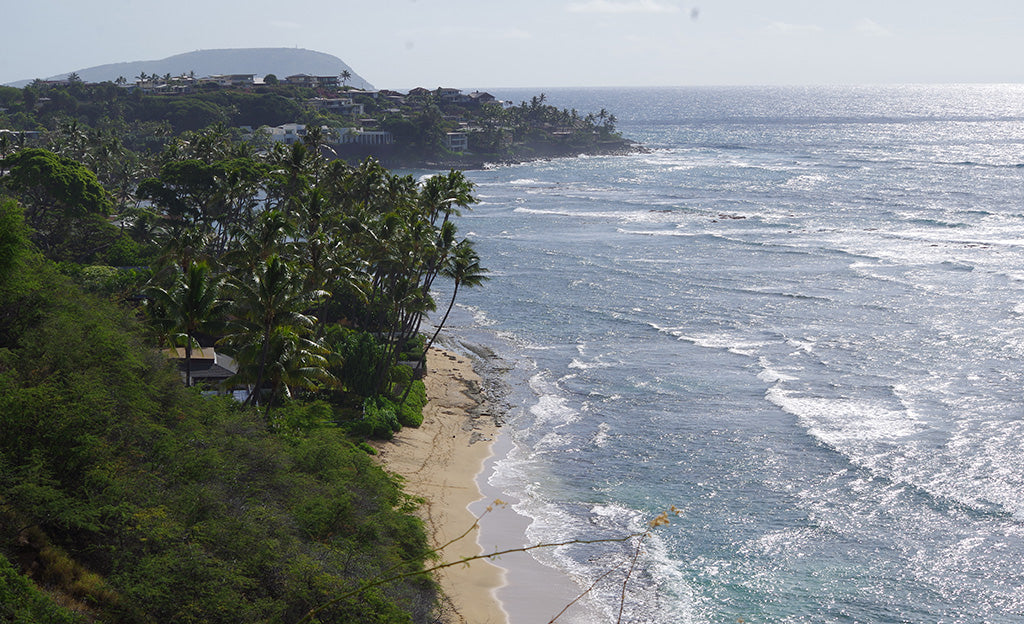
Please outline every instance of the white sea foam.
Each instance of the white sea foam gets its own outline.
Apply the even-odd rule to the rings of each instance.
[[[987,418],[980,422],[974,419],[958,423],[958,429],[948,443],[950,458],[942,473],[943,493],[967,501],[973,505],[984,507],[992,504],[996,504],[1020,520],[1024,520],[1024,501],[1019,494],[1024,491],[1024,460],[1020,452],[1020,440],[1024,438],[1024,422],[1018,419]]]
[[[486,327],[494,325],[495,321],[490,318],[484,310],[476,306],[473,306],[457,303],[455,308],[464,310],[470,313],[475,325],[481,327]]]
[[[810,353],[814,351],[816,345],[816,341],[807,339],[788,338],[786,340],[786,344],[799,350],[806,353]]]
[[[809,191],[814,189],[823,184],[828,182],[828,177],[823,175],[815,174],[802,174],[794,177],[785,182],[782,186],[787,188],[804,191]]]
[[[819,527],[799,527],[776,530],[766,533],[751,542],[740,547],[740,553],[748,556],[755,554],[777,558],[787,557],[796,552],[807,549],[807,547],[822,541],[823,533]]]
[[[537,401],[529,410],[535,417],[535,425],[552,426],[573,422],[579,418],[579,413],[569,406],[567,399],[562,396],[556,385],[549,380],[545,371],[533,376],[529,382],[531,387],[537,395]]]
[[[508,492],[519,501],[513,506],[517,512],[531,519],[526,537],[528,543],[556,542],[574,539],[590,539],[596,536],[616,536],[644,530],[647,518],[640,512],[617,502],[591,506],[589,514],[581,514],[571,505],[559,502],[559,493],[565,487],[554,481],[545,465],[550,451],[562,448],[572,440],[572,433],[560,434],[563,424],[574,421],[577,417],[547,373],[539,372],[530,378],[529,385],[535,396],[535,403],[529,411],[533,423],[526,429],[519,428],[513,439],[524,436],[537,425],[540,431],[548,430],[527,448],[515,441],[507,456],[497,461],[488,481],[500,490]],[[671,551],[658,535],[650,537],[638,563],[636,578],[627,585],[626,610],[633,618],[653,622],[695,622],[695,593],[680,572],[681,562],[672,558]],[[601,546],[581,548],[569,546],[532,551],[538,561],[562,571],[579,585],[581,592],[592,585],[598,577],[633,557],[635,544],[610,544]],[[596,587],[583,601],[588,612],[602,615],[600,619],[566,620],[572,624],[589,624],[595,621],[613,621],[617,616],[621,595],[616,586],[605,584]],[[593,447],[604,448],[610,440],[611,424],[602,421],[589,441]]]
[[[892,442],[916,434],[920,429],[919,423],[904,410],[895,410],[871,401],[845,398],[830,398],[801,396],[796,392],[773,387],[766,392],[766,399],[795,416],[811,435],[862,465],[871,465],[878,451],[876,444],[882,442]]]
[[[552,484],[537,482],[534,477],[537,467],[522,449],[514,446],[507,457],[499,461],[489,480],[493,486],[513,492],[520,501],[512,507],[531,521],[526,531],[527,543],[547,543],[568,541],[574,539],[592,539],[596,534],[616,536],[642,530],[642,517],[640,513],[619,505],[598,505],[591,508],[589,515],[581,515],[558,503],[545,499],[544,492],[550,490]],[[654,583],[639,577],[628,586],[627,604],[630,610],[649,614],[643,621],[655,621],[653,617],[660,609],[669,619],[659,616],[656,621],[692,623],[692,592],[679,572],[680,562],[672,560],[663,542],[655,535],[650,541],[645,555],[640,562],[640,568],[648,567],[647,560],[654,572]],[[609,544],[581,560],[573,546],[537,549],[530,554],[540,562],[562,571],[579,585],[581,592],[592,585],[599,575],[619,566],[631,556],[633,545]],[[600,614],[609,621],[616,618],[619,601],[619,590],[599,587],[582,598],[590,616]],[[568,620],[568,624],[589,624],[595,620]],[[667,603],[667,596],[677,596]]]

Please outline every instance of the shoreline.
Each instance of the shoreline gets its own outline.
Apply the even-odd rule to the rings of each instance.
[[[461,343],[452,350],[433,347],[428,354],[426,381],[428,401],[420,429],[403,428],[390,442],[374,443],[380,453],[378,457],[386,470],[402,477],[404,492],[424,500],[417,513],[424,519],[431,545],[437,547],[464,534],[480,516],[479,522],[467,536],[446,549],[440,561],[451,562],[467,557],[528,545],[526,533],[531,519],[512,508],[517,501],[491,484],[486,477],[514,446],[508,430],[502,428],[502,417],[507,413],[504,365],[486,346]],[[581,589],[568,575],[541,563],[528,553],[513,552],[496,560],[483,559],[437,571],[435,575],[441,589],[441,621],[445,624],[510,624],[514,622],[547,622],[580,595]],[[600,617],[583,601],[571,605],[558,621],[570,624],[599,621]],[[492,504],[500,497],[506,504]]]
[[[431,545],[437,547],[448,544],[441,555],[441,561],[449,562],[484,553],[479,542],[480,531],[470,505],[479,502],[483,496],[477,482],[497,436],[498,422],[489,412],[481,380],[468,357],[433,348],[428,352],[425,382],[428,400],[424,412],[424,421],[419,428],[402,428],[390,442],[378,444],[378,458],[386,469],[402,478],[404,492],[424,500],[417,512],[424,520]],[[465,565],[457,565],[434,572],[440,586],[443,619],[447,624],[509,624],[508,616],[497,596],[497,590],[505,585],[505,570],[487,560],[478,560]]]

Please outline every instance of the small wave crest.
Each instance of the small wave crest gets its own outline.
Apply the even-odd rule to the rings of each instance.
[[[781,382],[795,381],[799,378],[783,373],[774,369],[765,357],[759,357],[759,364],[763,370],[756,376],[762,381],[769,384],[773,384]]]
[[[614,363],[597,361],[584,362],[574,357],[568,365],[569,369],[586,370],[610,368],[616,365]]]
[[[739,355],[750,357],[755,356],[761,348],[768,344],[762,341],[754,341],[740,338],[726,333],[704,334],[696,334],[686,333],[682,330],[673,330],[660,330],[674,336],[679,340],[687,342],[703,348],[727,351]]]
[[[945,261],[940,263],[940,266],[948,270],[968,272],[974,271],[975,267],[972,265],[964,262],[950,261]]]

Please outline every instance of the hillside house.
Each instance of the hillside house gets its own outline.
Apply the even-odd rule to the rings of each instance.
[[[316,109],[323,110],[342,115],[361,116],[365,114],[364,105],[360,103],[355,103],[352,98],[314,98],[306,101],[309,105]]]
[[[454,152],[468,152],[468,135],[464,132],[450,132],[446,134],[444,142],[446,148]]]
[[[352,128],[342,130],[338,140],[339,144],[344,145],[363,145],[382,146],[394,144],[394,137],[392,133],[388,131],[364,130]]]
[[[271,140],[288,145],[292,145],[303,140],[307,133],[305,124],[288,123],[278,126],[268,128]]]
[[[448,88],[439,88],[437,91],[439,98],[443,103],[452,104],[465,104],[471,101],[468,95],[463,94],[460,89]]]
[[[252,86],[255,81],[255,74],[232,74],[230,75],[213,75],[198,79],[197,82],[202,83],[212,83],[222,87],[239,87]]]
[[[284,82],[288,84],[313,88],[335,88],[339,87],[340,81],[339,76],[314,76],[306,74],[297,74],[285,78]]]
[[[483,104],[497,101],[496,98],[492,95],[488,93],[484,92],[475,91],[467,95],[472,102],[479,104]]]

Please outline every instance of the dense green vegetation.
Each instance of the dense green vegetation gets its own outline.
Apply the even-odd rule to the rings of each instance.
[[[227,399],[207,399],[188,389],[147,342],[137,323],[113,303],[82,293],[29,245],[16,203],[7,199],[0,210],[0,477],[0,591],[0,621],[74,621],[11,570],[14,561],[59,602],[102,622],[293,622],[338,591],[388,569],[421,569],[427,546],[420,522],[408,514],[413,504],[339,429],[307,417],[318,404],[293,405],[282,411],[292,426],[286,436],[269,430],[261,414]],[[355,598],[322,616],[324,621],[369,622],[423,621],[433,604],[433,584],[425,578]]]
[[[471,242],[459,236],[451,217],[475,202],[471,183],[456,170],[418,182],[367,160],[356,166],[322,157],[315,131],[303,143],[260,152],[220,126],[182,133],[151,154],[122,120],[99,129],[65,116],[37,148],[6,144],[0,162],[0,555],[0,621],[207,622],[295,622],[311,609],[381,573],[422,570],[428,552],[421,522],[410,514],[415,505],[369,458],[364,440],[421,424],[425,392],[412,372],[433,339],[420,333],[425,313],[436,308],[432,292],[437,277],[451,278],[454,293],[487,278]],[[424,575],[352,596],[319,615],[324,622],[426,622],[436,605],[434,583]],[[201,346],[234,357],[238,372],[220,389],[235,388],[241,400],[203,395],[193,387],[192,353]],[[184,365],[177,372],[157,347],[184,346]]]

